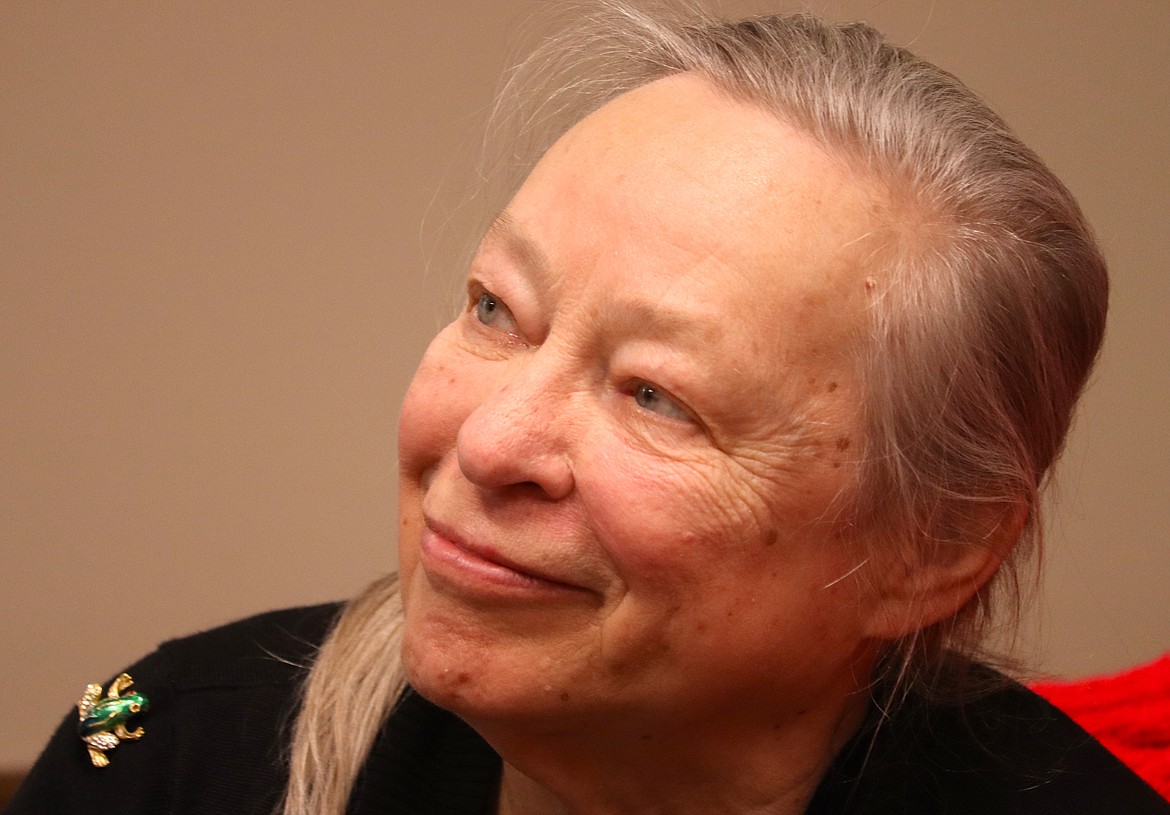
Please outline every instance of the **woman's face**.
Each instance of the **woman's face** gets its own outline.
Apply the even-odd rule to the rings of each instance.
[[[860,449],[859,387],[849,360],[866,301],[864,263],[878,225],[879,198],[841,163],[770,115],[721,97],[697,78],[679,75],[626,94],[580,123],[547,154],[485,238],[469,271],[467,309],[432,342],[408,392],[400,424],[401,571],[407,616],[404,658],[410,682],[423,694],[475,723],[509,722],[638,729],[644,737],[684,721],[693,729],[717,715],[727,723],[741,713],[782,725],[840,708],[844,697],[865,682],[871,651],[866,631],[875,603],[849,574],[860,560],[834,504],[856,475],[855,452]]]

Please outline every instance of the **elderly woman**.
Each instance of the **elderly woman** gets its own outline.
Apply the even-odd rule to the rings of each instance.
[[[860,25],[835,27],[809,17],[666,21],[619,8],[586,33],[572,32],[529,62],[528,74],[565,80],[526,121],[568,123],[539,160],[485,234],[469,270],[465,310],[433,341],[411,385],[400,420],[400,571],[347,605],[275,613],[164,646],[82,707],[84,745],[68,721],[40,762],[11,812],[422,813],[538,815],[561,813],[1167,813],[1170,807],[1063,715],[975,659],[1001,582],[1011,603],[1018,565],[1038,536],[1038,492],[1059,451],[1103,331],[1107,286],[1103,262],[1077,206],[1059,181],[959,82]]]

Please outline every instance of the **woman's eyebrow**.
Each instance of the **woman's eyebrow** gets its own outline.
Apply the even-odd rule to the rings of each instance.
[[[485,239],[502,244],[504,249],[516,259],[525,269],[546,281],[552,280],[551,264],[548,258],[511,214],[504,210],[492,222],[485,235]]]
[[[707,315],[673,307],[660,303],[653,303],[638,299],[622,299],[612,303],[593,319],[604,322],[607,332],[618,338],[639,337],[650,339],[671,341],[682,344],[708,345],[707,333],[713,328],[718,329],[718,323],[709,321]]]
[[[598,313],[591,315],[594,322],[603,323],[606,332],[616,338],[639,336],[661,340],[688,341],[692,344],[705,345],[710,343],[721,327],[722,320],[713,318],[705,311],[680,309],[659,301],[653,302],[632,298],[619,300],[608,304]],[[485,240],[499,245],[517,261],[525,271],[546,282],[553,281],[552,265],[547,256],[510,213],[505,210],[496,217],[485,234]]]

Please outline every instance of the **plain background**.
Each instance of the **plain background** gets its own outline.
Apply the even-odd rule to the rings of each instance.
[[[163,639],[268,608],[344,598],[393,565],[396,406],[427,339],[448,318],[476,212],[460,204],[461,181],[497,77],[520,40],[518,23],[539,3],[528,0],[340,2],[30,2],[5,3],[0,13],[0,693],[0,768],[25,766],[87,682],[103,680]],[[829,17],[866,19],[960,76],[993,103],[1071,186],[1099,232],[1114,275],[1113,309],[1106,350],[1060,473],[1060,508],[1050,523],[1046,587],[1024,638],[1024,654],[1039,671],[1073,675],[1121,669],[1170,649],[1170,485],[1168,286],[1170,3],[1165,0],[900,0],[852,0],[811,4]],[[761,10],[762,2],[724,2],[727,13]]]

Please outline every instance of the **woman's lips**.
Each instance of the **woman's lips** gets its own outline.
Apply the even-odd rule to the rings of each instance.
[[[589,592],[585,588],[568,583],[540,573],[531,567],[518,564],[499,554],[489,547],[469,542],[447,527],[427,519],[420,541],[420,562],[431,579],[451,587],[480,594],[541,595]]]

